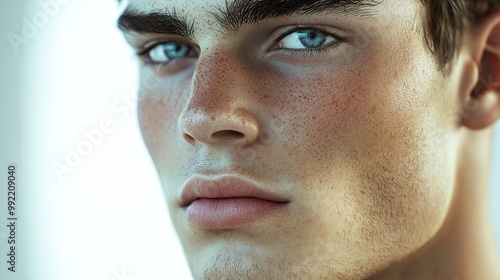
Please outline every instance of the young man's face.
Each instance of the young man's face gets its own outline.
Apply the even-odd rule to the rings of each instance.
[[[150,30],[144,33],[128,33],[127,38],[137,51],[145,51],[141,72],[139,116],[142,133],[159,172],[173,222],[182,242],[195,279],[360,279],[370,276],[418,249],[436,233],[446,216],[453,190],[456,160],[455,156],[459,83],[455,69],[447,76],[438,70],[434,58],[425,42],[423,31],[423,9],[419,1],[386,0],[379,4],[361,6],[342,3],[336,9],[332,4],[340,1],[247,1],[246,11],[231,3],[239,0],[217,0],[163,1],[129,0],[129,10],[141,13],[168,12],[187,22],[187,26],[174,20],[163,21],[159,15],[142,18],[156,21],[157,34],[152,26],[133,23],[133,27]],[[221,25],[220,21],[228,21],[223,12],[235,18],[244,17],[242,24]],[[187,36],[160,32],[192,33]],[[249,187],[237,179],[253,183]]]

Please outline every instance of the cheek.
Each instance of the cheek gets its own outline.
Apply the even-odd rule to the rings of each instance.
[[[179,149],[175,148],[183,141],[178,126],[178,118],[188,97],[190,81],[182,76],[176,79],[162,80],[155,78],[155,83],[147,84],[145,78],[141,79],[141,83],[139,95],[138,116],[140,128],[145,142],[157,168],[161,170],[160,175],[171,172],[177,165],[173,165],[172,157],[180,159]]]
[[[290,78],[295,83],[285,82],[280,85],[279,98],[266,103],[275,110],[281,122],[280,141],[282,153],[288,156],[287,164],[294,181],[299,183],[305,190],[306,201],[314,201],[314,209],[327,209],[328,217],[318,212],[318,220],[341,232],[352,237],[351,241],[364,246],[370,242],[373,254],[394,254],[396,247],[414,248],[434,234],[442,221],[449,204],[453,182],[450,151],[445,136],[448,132],[446,118],[440,110],[437,94],[433,77],[438,76],[431,57],[424,55],[414,55],[417,49],[410,46],[406,53],[400,48],[398,55],[363,59],[364,65],[352,65],[353,69],[328,70]],[[413,69],[429,69],[417,73]],[[396,244],[393,248],[387,244]]]
[[[362,183],[347,191],[350,194],[356,207],[362,211],[364,216],[371,219],[370,225],[374,233],[378,229],[384,229],[385,239],[390,240],[396,244],[422,244],[435,233],[443,221],[450,203],[454,178],[453,173],[452,143],[448,137],[451,131],[449,116],[441,106],[447,95],[439,89],[439,74],[432,60],[424,51],[418,56],[418,46],[412,49],[403,54],[397,59],[387,59],[387,71],[378,76],[376,81],[368,81],[373,87],[368,92],[377,98],[365,98],[370,110],[360,114],[356,125],[361,128],[357,136],[358,140],[351,139],[355,144],[357,152],[356,157],[359,172],[357,178]],[[391,65],[390,62],[404,62]],[[426,69],[417,72],[413,69]]]

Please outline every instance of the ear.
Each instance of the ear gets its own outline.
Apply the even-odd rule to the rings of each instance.
[[[492,13],[470,30],[472,58],[476,63],[479,74],[475,87],[468,95],[465,100],[464,108],[473,108],[467,112],[462,119],[462,124],[471,129],[482,129],[492,126],[500,117],[500,13]]]

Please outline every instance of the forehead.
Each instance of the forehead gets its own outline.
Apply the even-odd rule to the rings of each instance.
[[[173,13],[191,19],[216,17],[214,19],[234,16],[242,18],[246,16],[248,21],[243,23],[251,23],[252,20],[257,21],[268,18],[294,14],[311,15],[320,12],[325,12],[341,14],[346,14],[358,16],[366,16],[376,12],[385,11],[387,12],[396,10],[400,3],[409,2],[409,0],[191,0],[187,1],[183,0],[172,0],[168,1],[152,0],[125,0],[122,5],[129,11],[146,12]],[[260,11],[263,18],[251,18],[256,15],[256,11]]]
[[[311,4],[320,5],[324,3],[329,3],[347,8],[351,6],[364,6],[382,3],[388,0],[266,0],[193,0],[188,1],[182,0],[138,0],[122,0],[121,3],[126,6],[131,6],[139,8],[152,9],[162,9],[166,7],[192,8],[196,7],[200,8],[229,6],[235,4],[247,4],[264,3],[268,5],[277,4],[277,5],[290,4],[297,6]]]

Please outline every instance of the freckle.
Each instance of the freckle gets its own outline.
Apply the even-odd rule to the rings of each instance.
[[[211,116],[211,120],[214,121],[215,121],[215,116]]]

